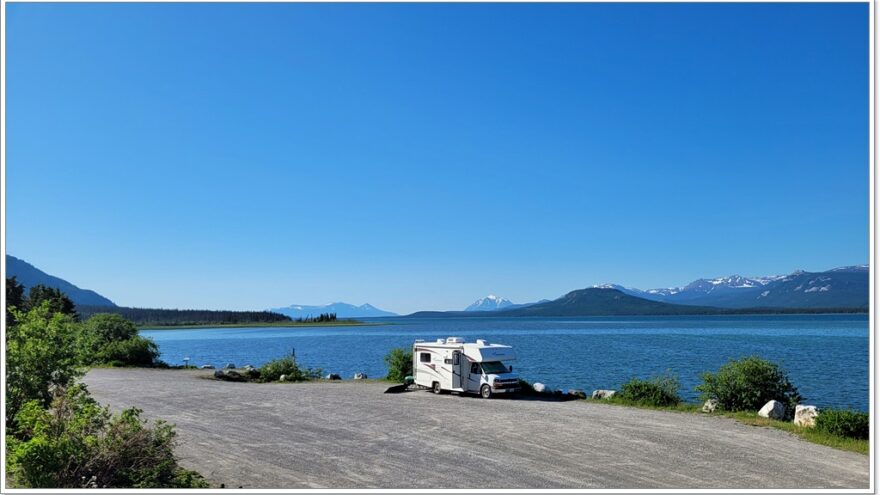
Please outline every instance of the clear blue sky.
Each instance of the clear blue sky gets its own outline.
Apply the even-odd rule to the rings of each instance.
[[[702,276],[783,274],[797,269],[817,270],[868,262],[868,4],[777,5],[623,4],[539,5],[7,4],[7,252],[125,306],[260,309],[296,303],[368,302],[387,310],[460,309],[489,291],[522,303],[607,281],[643,288],[682,285]]]

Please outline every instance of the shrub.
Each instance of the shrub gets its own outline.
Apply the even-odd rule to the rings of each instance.
[[[868,439],[869,435],[869,417],[868,413],[849,410],[842,410],[829,409],[822,410],[816,418],[816,427],[817,429],[834,435],[859,439]]]
[[[138,336],[130,339],[110,342],[103,346],[94,356],[95,362],[117,366],[152,366],[157,363],[159,354],[157,345],[150,339]]]
[[[262,382],[270,382],[280,380],[281,375],[286,375],[286,380],[291,381],[304,381],[321,377],[321,369],[300,368],[292,357],[288,356],[282,358],[273,360],[266,363],[259,369],[259,374],[258,379]]]
[[[634,378],[623,384],[620,391],[615,397],[619,400],[641,404],[661,407],[678,405],[682,400],[679,395],[680,384],[676,376],[670,374],[666,374],[645,380]]]
[[[388,367],[388,372],[386,379],[391,381],[403,383],[406,376],[413,375],[413,355],[411,350],[400,348],[394,348],[383,358]]]
[[[758,410],[771,400],[777,400],[786,405],[787,414],[791,415],[801,398],[796,388],[790,381],[785,371],[778,365],[756,356],[751,356],[737,360],[731,360],[720,368],[717,373],[705,372],[702,376],[703,383],[696,387],[703,399],[717,399],[720,408],[729,411],[751,411]]]
[[[140,418],[140,409],[127,409],[116,415],[111,415],[108,408],[99,406],[89,395],[83,385],[76,385],[59,392],[50,409],[44,409],[36,400],[26,403],[18,414],[16,436],[8,442],[7,471],[16,486],[35,488],[176,488],[209,487],[204,479],[197,473],[180,468],[173,452],[175,433],[172,426],[160,421],[151,426]]]
[[[152,340],[139,336],[136,325],[117,314],[104,313],[92,315],[82,326],[82,334],[80,338],[80,346],[83,362],[87,364],[104,364],[136,366],[153,366],[158,364],[159,351],[156,345]]]
[[[117,314],[103,313],[92,315],[83,325],[84,332],[88,334],[100,343],[101,342],[120,341],[129,339],[138,335],[137,325]]]
[[[51,403],[54,389],[70,385],[81,373],[78,368],[79,356],[75,342],[79,327],[70,315],[54,312],[49,302],[44,303],[24,314],[13,310],[17,323],[6,328],[6,425],[11,426],[17,414],[26,402],[34,400],[42,407],[46,407]]]

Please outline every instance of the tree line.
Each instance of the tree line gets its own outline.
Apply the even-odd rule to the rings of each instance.
[[[305,317],[299,317],[292,321],[299,323],[304,323],[327,322],[333,322],[337,321],[337,317],[336,313],[322,313],[315,317],[311,316]]]
[[[116,307],[94,306],[81,305],[76,308],[85,319],[94,314],[105,313],[117,314],[140,326],[154,325],[159,326],[184,325],[222,324],[263,323],[273,323],[291,321],[290,317],[277,313],[266,311],[236,311],[214,310],[192,310]]]

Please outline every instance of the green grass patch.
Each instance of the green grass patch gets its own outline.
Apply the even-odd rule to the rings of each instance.
[[[742,411],[733,413],[717,413],[723,416],[732,418],[744,424],[755,426],[776,428],[790,433],[810,442],[842,450],[856,452],[865,455],[869,454],[870,445],[869,440],[865,439],[850,438],[832,434],[814,427],[805,427],[797,426],[793,422],[774,420],[758,416],[753,412],[746,412]]]
[[[700,412],[700,405],[681,402],[675,405],[665,406],[654,405],[646,402],[627,400],[616,395],[608,399],[594,399],[588,398],[583,401],[596,404],[606,404],[615,406],[632,407],[643,409],[664,411],[693,413],[694,412]]]

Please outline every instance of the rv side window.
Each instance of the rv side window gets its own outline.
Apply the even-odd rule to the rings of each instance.
[[[430,353],[426,353],[422,352],[424,353],[420,353],[420,362],[424,362],[427,363],[431,362],[431,358]]]
[[[480,367],[479,363],[475,363],[477,362],[471,364],[471,374],[480,374]]]

